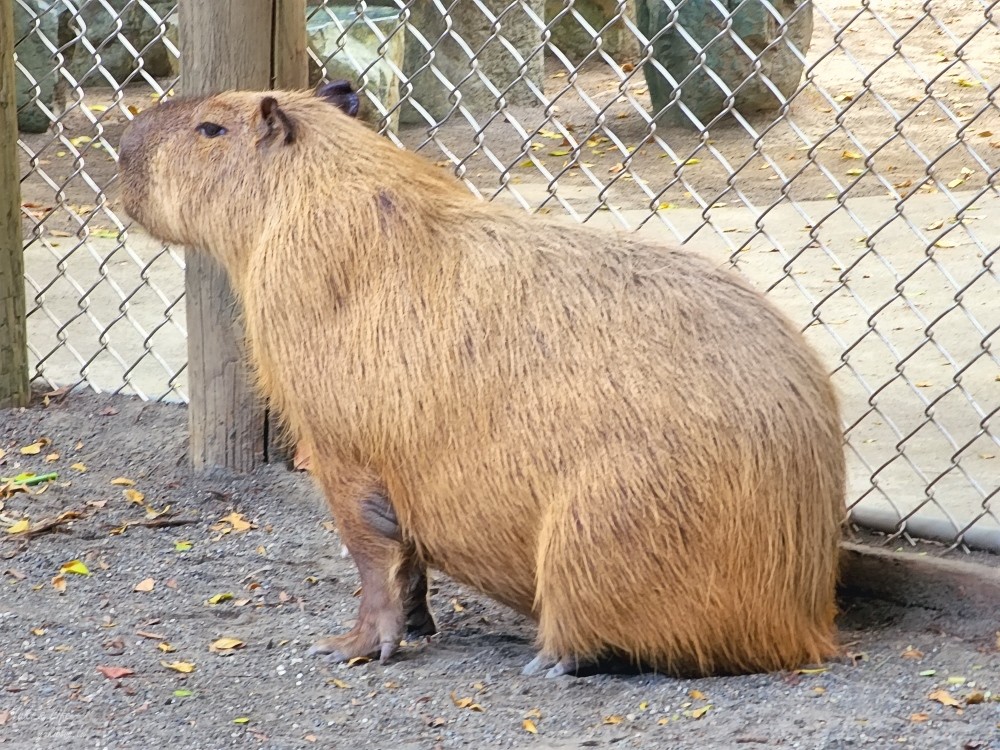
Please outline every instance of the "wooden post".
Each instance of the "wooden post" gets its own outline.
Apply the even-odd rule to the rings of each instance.
[[[250,387],[242,346],[243,333],[236,316],[236,303],[225,273],[207,254],[193,249],[186,254],[186,286],[188,338],[190,461],[199,470],[219,467],[248,472],[263,461],[265,453],[265,410]],[[179,2],[181,83],[184,95],[204,95],[232,89],[304,88],[307,84],[305,0],[213,0],[209,2]]]
[[[29,398],[24,267],[20,209],[20,173],[17,150],[17,99],[15,87],[13,8],[12,0],[0,0],[0,407],[24,406]]]

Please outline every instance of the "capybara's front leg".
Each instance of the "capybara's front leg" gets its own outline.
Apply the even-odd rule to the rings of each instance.
[[[325,480],[319,477],[337,521],[341,537],[358,569],[362,588],[358,618],[354,627],[346,634],[322,638],[311,647],[310,654],[327,654],[334,661],[347,661],[356,657],[369,657],[377,655],[383,663],[395,652],[403,635],[406,618],[404,607],[406,593],[400,573],[405,561],[401,530],[394,509],[379,484],[371,478],[366,482],[345,482],[341,479]]]

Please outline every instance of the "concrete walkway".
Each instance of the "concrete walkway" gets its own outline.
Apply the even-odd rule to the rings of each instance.
[[[675,208],[648,222],[639,232],[666,241],[693,236],[688,247],[723,263],[749,240],[738,256],[738,268],[802,326],[817,316],[806,335],[827,360],[843,400],[851,467],[850,501],[866,522],[890,526],[916,509],[913,528],[947,537],[979,517],[971,535],[1000,548],[1000,500],[993,500],[995,514],[982,517],[989,495],[1000,490],[1000,436],[988,434],[988,416],[1000,409],[1000,368],[988,349],[988,336],[1000,326],[1000,280],[989,270],[987,256],[1000,245],[1000,198],[991,192],[978,199],[962,225],[955,225],[952,203],[942,195],[915,195],[899,213],[889,198],[856,198],[839,208],[833,199],[781,205],[758,218],[743,205],[712,208],[708,225],[699,210]],[[26,252],[28,277],[37,284],[50,283],[41,296],[44,306],[29,318],[29,338],[48,380],[59,385],[85,379],[98,390],[136,392],[148,398],[181,399],[186,392],[184,322],[182,251],[167,251],[134,228],[125,248],[112,238],[92,238],[65,261],[61,277],[52,253],[36,241]],[[560,187],[560,197],[584,213],[593,203],[593,192]],[[517,190],[535,206],[546,197],[545,185],[518,184]],[[596,225],[620,226],[611,211],[601,211],[590,220]],[[73,248],[76,238],[48,238],[57,254]],[[648,214],[643,210],[623,210],[620,216],[634,227]],[[951,226],[928,260],[925,247]],[[565,210],[550,204],[556,216]],[[792,253],[805,248],[789,265]]]

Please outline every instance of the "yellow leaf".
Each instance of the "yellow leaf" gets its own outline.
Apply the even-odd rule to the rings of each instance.
[[[624,717],[617,715],[608,715],[602,720],[602,724],[609,725],[616,725],[621,723],[624,721]]]
[[[539,708],[533,708],[528,711],[524,714],[524,718],[541,719],[543,714]]]
[[[980,131],[980,132],[976,134],[980,137],[988,138],[993,136],[993,132],[988,130]]]
[[[912,713],[909,718],[911,722],[918,723],[926,722],[930,718],[928,713]]]
[[[123,477],[117,477],[113,479],[109,482],[113,485],[124,486],[133,486],[136,484],[133,480]]]
[[[24,447],[20,448],[20,453],[23,455],[37,455],[47,443],[47,441],[43,440]]]
[[[842,151],[842,158],[847,159],[855,160],[856,159],[861,159],[862,155],[858,152],[847,150]]]
[[[662,202],[657,205],[657,210],[669,210],[675,208],[675,204],[667,202]]]
[[[528,168],[535,166],[535,162],[530,159],[527,159],[518,164],[519,167]]]
[[[946,706],[960,707],[961,703],[945,690],[938,690],[931,692],[928,696],[929,699],[940,703]]]
[[[901,658],[908,659],[920,659],[924,656],[923,652],[910,646],[901,653]]]
[[[215,605],[219,603],[233,598],[233,594],[228,592],[214,595],[206,601],[206,604]]]
[[[70,143],[75,146],[79,146],[89,144],[93,139],[87,136],[78,136],[80,137],[71,138]]]
[[[350,685],[342,680],[335,678],[330,680],[330,684],[333,684],[336,688],[341,689],[350,689]]]
[[[567,156],[573,152],[566,150],[556,150],[549,152],[549,156],[560,157]]]
[[[156,645],[158,649],[165,653],[171,653],[176,651],[176,649],[171,643],[164,642]]]
[[[140,108],[133,105],[129,105],[125,108],[134,116],[139,114],[141,110]]]
[[[967,79],[963,78],[958,78],[956,81],[957,84],[962,87],[975,87],[976,83]]]
[[[60,572],[64,574],[70,573],[89,576],[90,572],[86,565],[81,560],[73,560],[63,564],[60,568]]]
[[[82,473],[87,471],[86,465],[80,462],[71,465],[70,468],[74,470]]]
[[[150,592],[154,590],[155,584],[155,580],[151,578],[147,578],[136,584],[133,590],[137,592]]]
[[[105,105],[91,105],[87,108],[92,112],[99,113],[107,111],[108,107]]]
[[[61,593],[66,590],[66,581],[65,577],[61,575],[56,575],[51,581],[52,586]]]
[[[50,463],[55,461],[60,458],[60,454],[55,452],[49,454],[45,457],[45,461]]]
[[[963,184],[967,180],[964,178],[957,178],[948,182],[947,185],[948,188],[955,188]]]
[[[22,518],[7,528],[7,533],[14,534],[22,533],[28,531],[30,524],[28,518]]]
[[[710,704],[700,708],[684,712],[684,715],[690,718],[695,719],[699,719],[705,715],[711,708]]]
[[[211,651],[220,651],[233,650],[241,647],[245,645],[241,640],[229,637],[224,637],[216,640],[211,643],[210,648]]]
[[[863,174],[864,170],[857,168],[846,170],[845,174],[849,176],[859,176]]]
[[[684,165],[696,165],[702,162],[700,158],[688,158],[684,163]]]
[[[463,612],[466,608],[461,604],[459,603],[457,599],[451,599],[451,603],[455,612]]]
[[[532,720],[528,719],[524,719],[522,722],[522,726],[524,730],[532,734],[537,734],[538,732],[537,728],[535,724]]]
[[[144,494],[134,489],[123,489],[123,495],[127,502],[131,504],[142,504],[145,498]]]
[[[657,722],[658,725],[666,725],[669,723],[670,719],[666,717],[659,719]]]
[[[238,724],[245,724],[249,723],[250,719],[247,717],[238,717],[233,720],[233,723]]]
[[[33,628],[32,630],[31,628],[31,633],[36,636],[44,636],[45,632],[46,632],[45,629],[41,628]]]
[[[707,696],[699,690],[691,690],[689,694],[692,699],[697,700],[705,700]]]
[[[251,529],[256,528],[241,515],[240,513],[232,512],[219,520],[220,522],[227,523],[232,526],[234,531],[243,532]]]
[[[177,661],[169,663],[161,660],[160,664],[166,668],[175,671],[186,674],[195,671],[195,665],[189,662]]]
[[[933,387],[933,383],[929,381],[916,381],[915,386],[919,388],[924,388]]]

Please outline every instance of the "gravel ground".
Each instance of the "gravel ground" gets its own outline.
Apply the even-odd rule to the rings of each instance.
[[[183,407],[75,393],[16,411],[0,411],[0,476],[58,471],[58,478],[27,493],[0,490],[0,520],[8,528],[26,518],[38,533],[18,534],[0,528],[0,746],[15,748],[395,748],[787,748],[1000,748],[1000,618],[959,616],[950,605],[915,608],[874,600],[843,600],[841,657],[828,665],[795,673],[689,680],[650,676],[542,679],[521,677],[518,669],[532,657],[532,624],[440,576],[434,581],[433,602],[442,633],[428,642],[407,645],[391,665],[336,666],[304,654],[313,638],[345,628],[355,615],[357,577],[350,560],[343,560],[321,501],[306,476],[273,465],[250,477],[195,475],[186,465],[186,415]]]

